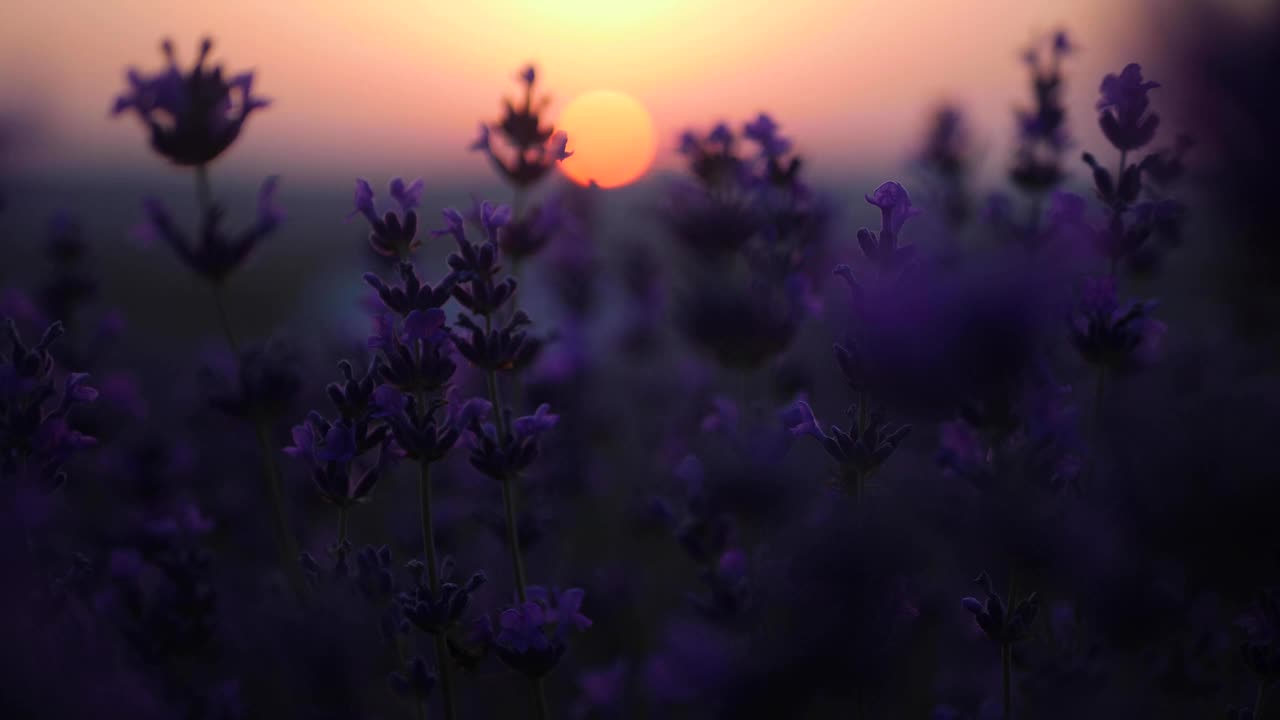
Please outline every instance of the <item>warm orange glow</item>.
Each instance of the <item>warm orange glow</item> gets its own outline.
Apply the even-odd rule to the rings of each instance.
[[[619,187],[634,181],[644,174],[654,159],[656,148],[656,139],[652,120],[647,110],[635,99],[622,93],[610,91],[595,91],[578,96],[567,105],[555,123],[556,129],[565,131],[569,137],[568,147],[574,154],[560,164],[562,171],[575,182],[585,186],[593,181],[603,188]]]

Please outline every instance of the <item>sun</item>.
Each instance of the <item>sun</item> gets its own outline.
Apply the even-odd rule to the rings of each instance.
[[[569,139],[568,147],[574,154],[560,163],[560,170],[579,185],[588,185],[593,181],[602,188],[616,188],[632,182],[648,171],[656,152],[656,138],[652,120],[646,108],[631,96],[615,91],[593,91],[578,96],[566,106],[555,123],[556,129],[566,131]]]

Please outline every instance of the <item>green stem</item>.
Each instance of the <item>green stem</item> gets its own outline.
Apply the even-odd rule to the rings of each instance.
[[[212,206],[212,199],[211,188],[206,165],[202,164],[196,166],[195,173],[197,198],[201,215],[200,222],[204,223]]]
[[[1262,709],[1266,694],[1267,688],[1266,682],[1260,680],[1258,686],[1253,709],[1253,716],[1254,720],[1263,720]]]
[[[273,510],[273,532],[282,570],[300,601],[305,598],[305,584],[297,563],[297,551],[293,537],[289,532],[283,493],[275,451],[270,440],[270,429],[266,418],[254,417],[254,423],[268,496]],[[213,284],[211,288],[220,327],[230,350],[233,354],[237,373],[241,370],[241,351],[226,309],[221,285]],[[211,196],[207,172],[204,164],[196,167],[196,181],[197,197],[202,213],[206,213],[211,205]]]
[[[519,542],[513,483],[510,479],[502,481],[503,500],[508,539],[511,550],[513,569],[518,597],[521,603],[527,601],[527,587],[525,570]]]
[[[273,529],[282,570],[299,600],[305,600],[305,586],[297,561],[298,553],[294,539],[288,530],[288,524],[279,469],[270,438],[269,428],[264,420],[258,419],[254,422],[269,497],[273,510]]]
[[[549,720],[550,716],[549,707],[542,680],[538,679],[533,681],[537,713],[538,720]]]
[[[336,547],[341,549],[347,540],[348,534],[348,509],[345,507],[339,507],[338,511],[339,515],[338,534]]]
[[[514,478],[504,477],[501,481],[505,520],[518,599],[522,604],[527,601],[527,588],[526,575],[519,538],[514,490]],[[497,418],[496,423],[499,437],[505,439],[508,431],[495,370],[489,370],[486,374],[486,380],[489,397],[493,410]],[[536,717],[540,720],[549,720],[550,714],[542,679],[534,679],[533,683]],[[491,328],[491,320],[487,315],[485,319],[486,335]]]
[[[430,586],[433,597],[440,598],[441,579],[439,575],[439,564],[434,539],[430,462],[423,459],[420,463],[419,487],[422,539]],[[437,666],[440,680],[445,717],[451,720],[456,718],[456,701],[452,675],[451,661],[444,632],[439,632],[434,637]]]

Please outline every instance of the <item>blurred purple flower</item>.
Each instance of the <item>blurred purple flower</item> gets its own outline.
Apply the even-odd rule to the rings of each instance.
[[[373,188],[365,179],[357,179],[353,202],[354,210],[347,215],[348,219],[357,215],[363,215],[370,225],[371,231],[369,238],[370,247],[378,254],[388,257],[397,257],[404,262],[421,244],[421,240],[417,239],[418,217],[416,210],[425,184],[420,178],[407,185],[402,178],[396,177],[389,182],[389,193],[399,208],[399,212],[388,210],[380,219],[376,210]]]
[[[128,90],[116,98],[112,108],[113,115],[133,110],[150,130],[153,149],[176,164],[188,166],[204,165],[223,153],[238,137],[245,121],[252,112],[268,105],[270,101],[252,95],[253,73],[249,72],[224,79],[221,66],[206,67],[205,63],[214,44],[207,37],[202,42],[195,66],[185,75],[178,69],[172,43],[167,40],[161,45],[169,66],[153,76],[146,76],[132,68],[127,72]]]
[[[221,228],[224,212],[219,205],[210,206],[202,220],[199,242],[194,246],[163,203],[154,197],[143,201],[147,220],[135,233],[146,242],[160,240],[169,245],[188,268],[215,284],[221,284],[234,271],[243,264],[259,243],[278,228],[284,216],[274,199],[279,178],[273,175],[266,179],[259,190],[257,211],[254,223],[234,237],[229,237]]]
[[[1132,63],[1124,68],[1119,75],[1109,74],[1104,77],[1100,87],[1101,96],[1096,105],[1099,114],[1099,124],[1104,134],[1114,147],[1122,151],[1135,150],[1149,143],[1154,137],[1160,118],[1154,113],[1148,113],[1149,104],[1148,91],[1160,87],[1159,83],[1143,80],[1140,64]]]

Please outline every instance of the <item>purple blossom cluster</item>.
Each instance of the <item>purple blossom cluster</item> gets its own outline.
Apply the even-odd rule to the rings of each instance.
[[[974,125],[953,101],[933,114],[908,176],[860,182],[847,208],[814,180],[807,159],[818,153],[768,113],[679,134],[680,171],[648,185],[653,196],[616,223],[615,195],[558,183],[554,165],[572,154],[573,139],[553,130],[533,66],[516,76],[524,92],[474,142],[512,195],[430,213],[424,180],[355,181],[349,206],[323,209],[324,223],[359,225],[365,267],[344,258],[318,291],[256,256],[299,250],[269,177],[239,233],[209,174],[267,102],[254,95],[252,73],[225,78],[207,39],[187,71],[166,41],[167,68],[151,75],[131,70],[111,113],[138,115],[154,152],[189,173],[196,210],[189,218],[155,197],[142,200],[137,235],[169,248],[211,306],[165,313],[164,283],[130,282],[147,302],[125,319],[94,216],[55,215],[20,277],[0,277],[0,553],[13,589],[0,599],[7,639],[0,705],[16,717],[192,718],[898,718],[967,720],[1102,717],[1280,717],[1280,611],[1271,436],[1280,416],[1272,355],[1223,331],[1204,287],[1186,292],[1197,246],[1173,254],[1203,215],[1223,234],[1233,227],[1194,182],[1199,161],[1158,84],[1136,63],[1102,77],[1093,109],[1067,106],[1068,59],[1089,52],[1060,30],[1026,53],[1033,102],[1016,111],[1008,194],[980,186]],[[265,334],[242,305],[264,293],[308,306]],[[1078,110],[1093,113],[1108,150],[1084,152],[1078,178],[1068,168]],[[364,292],[359,310],[320,299]],[[340,325],[366,328],[355,337],[331,337]],[[869,222],[843,228],[840,212]]]

